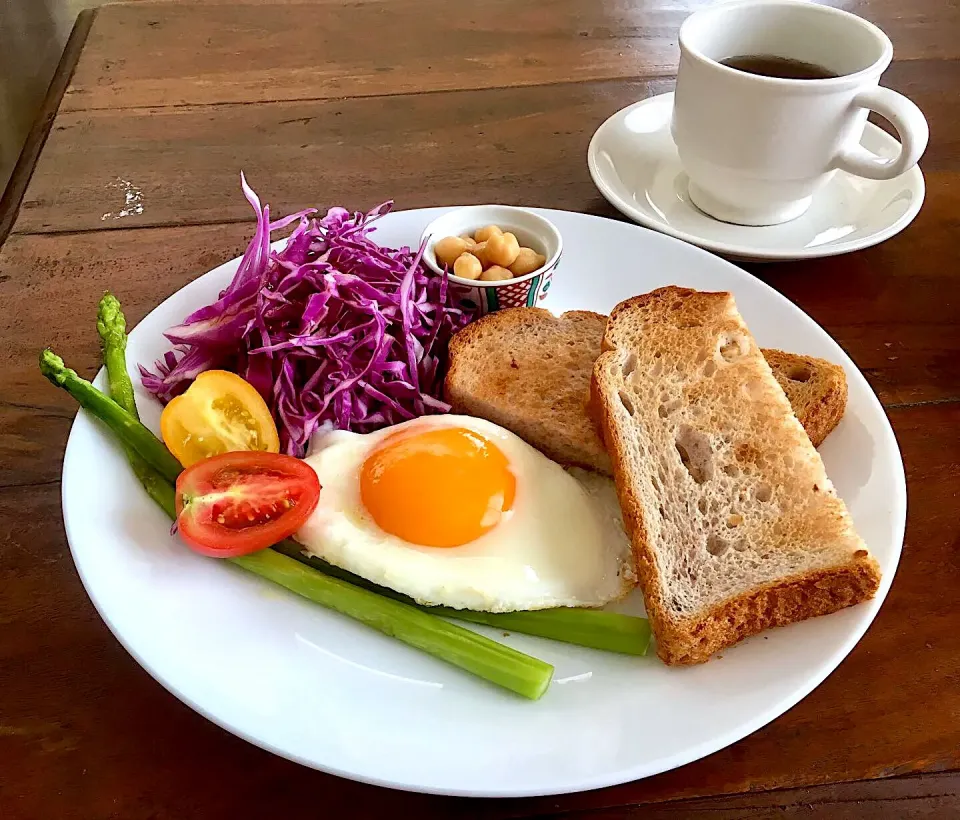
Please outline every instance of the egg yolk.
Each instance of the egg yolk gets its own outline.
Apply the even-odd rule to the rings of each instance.
[[[434,547],[456,547],[476,539],[498,524],[504,512],[512,509],[516,482],[502,451],[477,432],[463,428],[444,427],[423,431],[398,433],[385,439],[364,461],[360,475],[361,500],[381,530],[411,543]]]

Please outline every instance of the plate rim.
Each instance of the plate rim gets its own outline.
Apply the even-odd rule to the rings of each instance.
[[[616,191],[600,170],[597,158],[602,132],[613,127],[614,120],[633,110],[667,97],[672,99],[676,92],[670,91],[648,97],[619,109],[605,119],[592,135],[587,150],[587,165],[592,181],[603,197],[622,214],[635,223],[701,248],[739,261],[756,262],[782,262],[831,257],[866,249],[881,243],[903,231],[917,216],[925,199],[925,180],[919,162],[901,176],[911,176],[911,186],[918,194],[911,206],[894,222],[883,229],[858,240],[848,240],[829,245],[779,250],[760,249],[747,245],[717,241],[675,228],[668,223],[657,219],[636,208]],[[897,142],[879,127],[868,121],[865,130],[893,142]],[[739,229],[748,226],[732,226]]]
[[[306,758],[250,733],[228,720],[219,718],[205,706],[179,690],[162,672],[147,663],[128,641],[91,591],[91,584],[78,557],[77,533],[68,510],[68,467],[76,457],[78,428],[86,425],[109,444],[109,439],[97,426],[87,411],[80,409],[72,423],[64,454],[61,476],[61,504],[65,530],[72,557],[85,592],[102,620],[127,653],[157,682],[180,701],[215,725],[258,747],[309,768],[370,785],[417,793],[464,797],[535,797],[583,792],[642,779],[681,767],[736,743],[779,717],[805,698],[836,670],[874,622],[894,579],[902,553],[907,511],[906,480],[902,456],[894,431],[882,404],[860,370],[834,339],[808,314],[769,284],[702,248],[668,236],[664,241],[681,244],[733,268],[779,300],[783,300],[806,321],[833,341],[842,357],[840,362],[856,373],[862,381],[867,399],[883,420],[895,455],[892,479],[896,486],[895,497],[891,498],[891,536],[895,551],[871,606],[872,614],[851,630],[843,642],[802,685],[762,712],[728,732],[719,734],[667,757],[630,768],[606,771],[602,774],[575,779],[569,778],[564,786],[538,784],[509,788],[477,788],[419,783],[379,777]],[[168,296],[145,315],[141,323],[189,285],[226,267],[239,264],[242,254],[205,271]],[[454,207],[443,206],[402,210],[394,213],[421,214],[428,219]],[[530,208],[548,215],[560,213],[588,219],[608,219],[600,216],[556,209]],[[105,382],[105,373],[102,367],[94,381],[101,387]],[[282,244],[287,240],[281,239],[271,244]]]

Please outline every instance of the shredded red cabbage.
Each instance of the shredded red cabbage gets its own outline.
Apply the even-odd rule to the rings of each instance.
[[[140,365],[143,386],[165,403],[185,390],[198,374],[209,369],[229,369],[246,379],[264,397],[278,425],[282,452],[301,457],[312,434],[323,426],[365,432],[427,414],[448,412],[449,406],[441,400],[442,366],[449,338],[474,316],[451,301],[446,279],[421,265],[422,250],[382,248],[370,238],[373,223],[392,209],[389,201],[365,214],[334,207],[321,219],[312,208],[270,223],[268,211],[240,174],[243,192],[257,214],[257,228],[233,279],[216,302],[198,310],[164,334],[176,347],[155,364],[156,374]],[[282,251],[270,251],[270,232],[300,221]]]

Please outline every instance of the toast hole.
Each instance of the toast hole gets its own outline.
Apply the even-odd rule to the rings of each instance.
[[[868,554],[867,550],[859,549],[854,552],[854,558],[866,558]]]
[[[761,484],[756,488],[755,495],[756,500],[763,503],[768,502],[772,496],[772,488],[766,484]]]
[[[723,539],[715,535],[710,535],[707,539],[706,546],[707,552],[716,557],[723,555],[729,548],[729,544]]]
[[[740,474],[740,470],[736,465],[732,464],[727,464],[722,467],[722,471],[728,476],[732,477],[736,477]]]
[[[625,391],[621,390],[618,393],[619,399],[624,408],[631,417],[635,414],[635,407],[631,398]]]
[[[742,542],[735,542],[733,546],[736,552],[744,552],[747,548],[747,544]],[[768,559],[769,555],[765,557]]]
[[[649,375],[655,378],[661,375],[663,368],[663,363],[658,357],[654,362],[649,369]]]
[[[744,519],[742,515],[738,514],[732,514],[727,517],[726,526],[729,528],[735,528],[739,526],[743,523]]]
[[[794,364],[786,372],[786,376],[789,380],[802,383],[808,382],[812,375],[810,368],[805,365],[799,364]]]
[[[624,378],[626,378],[633,374],[637,366],[637,357],[634,353],[630,353],[622,366],[622,373]]]
[[[678,310],[682,308],[683,306],[683,300],[679,300],[674,302],[671,306],[670,310]]]
[[[702,433],[687,425],[683,425],[679,429],[676,436],[675,445],[683,465],[696,483],[701,484],[713,477],[714,468],[713,455],[709,438]]]
[[[571,339],[566,341],[566,345],[571,347],[576,345],[576,341]]]
[[[705,498],[699,498],[697,504],[697,508],[701,514],[706,514],[708,510],[707,502]]]
[[[722,358],[728,362],[734,362],[748,352],[749,348],[749,342],[742,334],[723,334],[719,340],[719,351]]]
[[[703,369],[703,373],[707,378],[712,377],[716,373],[717,367],[715,363],[711,360],[708,360],[704,365]]]
[[[661,418],[665,418],[667,417],[681,406],[681,402],[678,400],[670,400],[661,403],[658,408],[658,413]]]

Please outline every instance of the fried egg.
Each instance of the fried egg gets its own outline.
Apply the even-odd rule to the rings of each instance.
[[[623,531],[612,481],[582,471],[582,482],[512,433],[486,421],[464,415],[426,416],[366,435],[337,430],[316,436],[306,461],[317,472],[322,489],[317,509],[295,537],[308,552],[370,581],[407,595],[424,604],[494,612],[533,610],[561,606],[598,606],[627,594],[635,581],[629,543]]]

